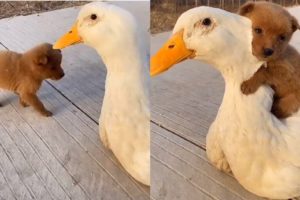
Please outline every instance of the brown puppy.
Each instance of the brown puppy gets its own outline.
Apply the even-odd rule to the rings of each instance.
[[[298,21],[281,6],[267,2],[248,2],[241,7],[239,11],[240,15],[247,17],[252,21],[253,33],[252,50],[254,56],[263,61],[267,62],[267,66],[262,66],[252,77],[241,85],[241,89],[244,94],[249,94],[253,93],[263,84],[268,84],[275,90],[274,101],[272,108],[272,112],[279,118],[284,118],[289,116],[300,108],[300,55],[293,47],[288,44],[293,34],[299,27]]]
[[[44,106],[37,96],[36,94],[39,89],[41,85],[43,80],[48,79],[57,80],[61,79],[64,75],[64,71],[61,67],[62,55],[60,50],[53,50],[51,44],[46,43],[37,46],[30,50],[22,54],[10,51],[0,51],[0,88],[1,88],[13,91],[19,95],[19,100],[21,105],[25,107],[28,105],[32,106],[36,110],[44,116],[51,116],[52,114],[50,111],[46,110]]]

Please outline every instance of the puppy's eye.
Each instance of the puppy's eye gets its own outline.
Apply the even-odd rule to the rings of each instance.
[[[285,41],[286,39],[287,38],[283,35],[280,35],[279,38],[280,41]]]
[[[263,32],[261,28],[256,28],[254,29],[255,33],[259,34],[263,34],[261,33]]]
[[[89,17],[93,20],[96,20],[97,19],[97,15],[95,14],[93,14]]]
[[[212,22],[210,18],[206,18],[202,21],[202,25],[206,26],[210,26]]]

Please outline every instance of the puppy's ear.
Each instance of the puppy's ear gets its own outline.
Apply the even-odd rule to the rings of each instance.
[[[242,16],[244,16],[249,13],[253,11],[255,4],[254,2],[248,2],[246,3],[239,8],[238,14]]]
[[[292,24],[292,28],[293,32],[294,32],[299,29],[300,29],[300,26],[296,18],[292,16],[291,23]]]
[[[40,55],[36,58],[35,63],[38,65],[46,65],[48,63],[48,59],[46,55]]]

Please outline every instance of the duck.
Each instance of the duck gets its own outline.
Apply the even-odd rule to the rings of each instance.
[[[53,48],[60,49],[80,43],[85,44],[95,49],[101,58],[107,70],[105,85],[105,92],[99,120],[99,130],[100,138],[104,146],[111,150],[125,170],[135,179],[142,184],[150,186],[150,127],[149,82],[150,77],[149,68],[149,49],[142,39],[142,34],[135,18],[129,11],[115,5],[102,2],[93,2],[85,5],[81,8],[76,21],[69,32],[60,37],[55,43]]]
[[[285,120],[279,120],[270,111],[273,101],[274,92],[270,86],[266,85],[260,87],[258,91],[251,95],[244,95],[240,88],[242,82],[249,79],[260,67],[266,65],[252,54],[252,35],[251,20],[220,9],[202,6],[194,8],[187,11],[178,18],[170,38],[151,58],[150,70],[151,76],[159,75],[177,64],[187,59],[193,59],[202,61],[212,66],[221,73],[225,83],[225,88],[223,98],[215,119],[209,128],[206,140],[207,157],[216,168],[227,173],[232,173],[238,182],[247,190],[259,196],[272,199],[287,199],[300,197],[300,114],[296,113]]]

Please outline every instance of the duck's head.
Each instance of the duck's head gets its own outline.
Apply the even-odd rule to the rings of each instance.
[[[134,17],[127,11],[111,4],[100,2],[93,2],[83,6],[78,16],[76,21],[69,32],[64,35],[55,43],[54,48],[61,49],[71,45],[79,43],[83,43],[88,45],[96,49],[101,54],[105,54],[109,53],[118,49],[126,50],[126,45],[134,40],[136,29],[136,23]]]
[[[163,46],[151,59],[151,75],[153,76],[159,74],[184,60],[189,58],[201,60],[213,65],[221,71],[230,71],[229,67],[238,67],[243,68],[242,63],[245,62],[258,61],[252,54],[251,45],[252,37],[251,22],[249,19],[215,8],[203,6],[191,9],[182,14],[177,21],[171,37]]]

